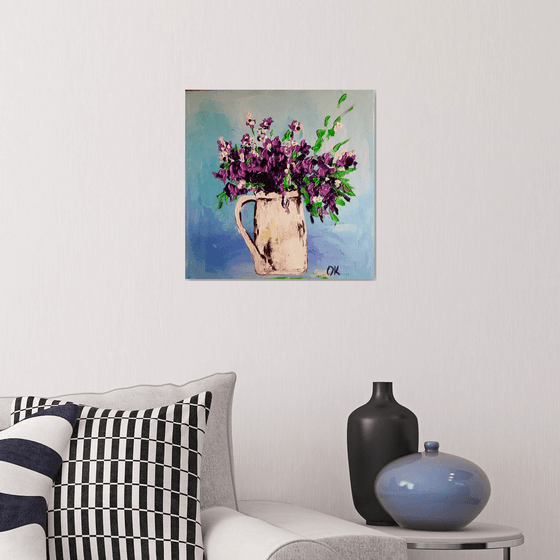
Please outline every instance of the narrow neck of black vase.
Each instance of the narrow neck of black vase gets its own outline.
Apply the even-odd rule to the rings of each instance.
[[[393,382],[373,382],[373,391],[371,400],[378,402],[394,402],[395,400],[393,394]]]

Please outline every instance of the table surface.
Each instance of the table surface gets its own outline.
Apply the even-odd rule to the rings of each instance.
[[[514,527],[478,522],[473,522],[463,529],[458,531],[423,531],[404,529],[398,526],[367,526],[374,529],[405,539],[409,548],[438,549],[472,549],[503,548],[517,546],[523,544],[524,537],[521,531]]]

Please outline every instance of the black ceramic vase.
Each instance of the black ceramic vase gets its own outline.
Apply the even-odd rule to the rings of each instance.
[[[375,494],[375,479],[382,468],[390,462],[400,457],[418,452],[418,422],[415,414],[397,402],[393,395],[392,382],[374,382],[372,398],[349,415],[347,428],[347,443],[351,486],[354,505],[359,514],[365,519],[368,525],[396,525],[396,523],[380,504]]]

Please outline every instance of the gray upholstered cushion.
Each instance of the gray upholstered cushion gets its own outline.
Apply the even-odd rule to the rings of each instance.
[[[340,519],[305,508],[285,503],[266,501],[239,501],[239,511],[251,517],[265,521],[274,526],[298,535],[304,539],[310,539],[317,543],[325,545],[335,551],[341,560],[407,560],[407,548],[406,541],[400,538],[394,537],[373,528]]]
[[[202,514],[202,529],[205,552],[207,560],[340,560],[340,556],[327,544],[314,541],[295,533],[225,507],[208,508]]]
[[[213,392],[212,405],[207,427],[202,461],[201,484],[201,509],[216,506],[224,506],[237,509],[233,471],[233,459],[231,443],[231,412],[233,393],[237,374],[232,373],[219,373],[178,386],[171,384],[154,386],[146,385],[117,389],[104,393],[91,393],[64,395],[55,397],[76,403],[98,407],[125,410],[138,410],[169,405],[205,391]],[[4,429],[10,425],[10,409],[14,398],[0,398],[0,429]]]

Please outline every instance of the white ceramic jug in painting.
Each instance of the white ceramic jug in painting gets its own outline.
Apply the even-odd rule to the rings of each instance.
[[[272,275],[293,275],[304,274],[307,270],[308,261],[307,246],[307,236],[303,206],[300,193],[296,191],[283,194],[272,194],[242,195],[236,203],[235,216],[237,226],[253,257],[256,273],[261,276]],[[249,202],[255,202],[254,219],[254,238],[250,236],[242,222],[242,207]],[[281,204],[284,195],[284,205]]]

